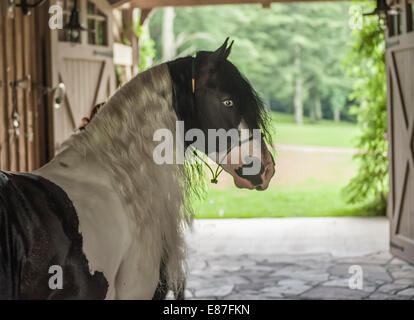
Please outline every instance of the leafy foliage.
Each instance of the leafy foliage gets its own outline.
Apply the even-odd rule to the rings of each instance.
[[[361,131],[361,135],[356,139],[356,147],[363,151],[355,156],[359,164],[358,173],[342,191],[350,203],[373,201],[380,213],[385,211],[388,188],[388,170],[386,133],[387,129],[386,96],[385,51],[384,33],[377,16],[365,17],[362,30],[355,29],[352,34],[352,38],[346,60],[346,64],[349,74],[354,80],[354,88],[351,98],[356,102],[351,111],[356,114]],[[372,11],[373,4],[364,4],[364,11]],[[355,4],[356,7],[362,4]]]
[[[140,40],[139,64],[138,67],[139,70],[144,70],[150,67],[152,63],[153,57],[154,59],[156,53],[155,48],[155,42],[151,39],[149,30],[147,25],[139,25],[139,17],[134,18],[134,31],[136,35]]]

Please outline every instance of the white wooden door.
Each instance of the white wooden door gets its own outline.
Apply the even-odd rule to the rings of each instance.
[[[92,107],[97,104],[105,101],[115,88],[115,71],[113,61],[112,9],[106,0],[78,0],[80,22],[88,31],[81,31],[78,39],[73,41],[66,30],[56,30],[51,32],[52,80],[54,86],[63,81],[66,88],[66,95],[64,101],[59,108],[54,108],[53,122],[54,142],[55,151],[59,148],[62,142],[66,140],[81,123],[82,118],[89,115]],[[62,6],[64,17],[64,25],[68,24],[74,0],[55,0],[54,3]]]

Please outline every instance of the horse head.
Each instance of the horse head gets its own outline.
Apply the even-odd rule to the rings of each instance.
[[[275,162],[265,142],[271,143],[271,136],[269,132],[269,117],[264,105],[258,95],[248,81],[228,59],[233,42],[229,46],[227,38],[223,45],[215,51],[200,51],[193,57],[181,58],[168,63],[169,68],[174,88],[174,98],[173,104],[178,116],[184,123],[186,133],[195,129],[201,130],[206,138],[201,141],[186,141],[186,147],[194,146],[206,154],[226,171],[233,176],[235,185],[240,188],[264,190],[268,187],[269,183],[275,172]]]

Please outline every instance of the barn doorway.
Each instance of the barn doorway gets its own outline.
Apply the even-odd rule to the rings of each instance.
[[[405,235],[395,242],[395,217],[389,222],[386,217],[360,217],[370,215],[366,206],[339,206],[333,199],[342,188],[337,186],[356,174],[356,168],[352,163],[352,156],[359,151],[352,147],[352,135],[359,135],[346,121],[343,127],[317,128],[323,132],[318,139],[310,135],[315,128],[315,109],[310,109],[300,121],[305,123],[295,128],[296,112],[289,117],[279,111],[281,107],[279,102],[274,113],[278,159],[278,174],[275,181],[273,197],[267,197],[262,194],[251,195],[233,188],[231,177],[225,175],[217,186],[213,186],[208,198],[202,205],[193,232],[188,232],[188,241],[192,250],[190,256],[190,276],[187,295],[191,298],[240,299],[282,299],[286,298],[305,299],[411,299],[413,295],[413,268],[409,263],[394,256],[410,260],[410,248],[402,248],[398,242],[410,246],[411,227],[406,214],[402,229]],[[197,8],[177,9],[168,8],[163,12],[155,11],[149,23],[149,31],[155,33],[155,48],[161,52],[166,39],[174,54],[180,54],[179,46],[186,55],[195,49],[176,42],[179,33],[181,42],[186,35],[180,34],[180,24],[188,26],[192,19],[197,19]],[[397,51],[405,30],[409,34],[412,10],[408,2],[406,7],[401,3],[389,5],[399,14],[390,16],[390,23],[397,25],[400,33],[387,34],[387,57],[392,46]],[[403,133],[399,133],[406,141],[404,154],[398,156],[404,159],[403,171],[412,157],[411,137],[407,132],[412,129],[408,122]],[[178,26],[177,34],[157,40],[163,33],[162,25],[175,20]],[[407,74],[399,77],[395,91],[408,91],[399,84],[404,78],[408,87],[413,84]],[[403,65],[411,66],[410,53],[406,50]],[[358,290],[357,274],[363,274],[364,285]],[[320,192],[316,203],[311,194],[316,185]],[[289,198],[287,191],[289,187],[295,190],[297,199]],[[332,123],[338,120],[338,109],[332,111]],[[330,145],[328,141],[337,138],[341,145]],[[406,173],[398,173],[407,179],[410,174],[409,167]],[[396,44],[388,43],[393,36]],[[249,44],[241,43],[246,51]],[[203,18],[208,20],[208,9]],[[185,9],[191,18],[185,18]],[[284,139],[288,143],[280,143],[279,139]],[[216,7],[210,7],[211,12],[215,12]],[[209,37],[201,31],[201,37]],[[285,217],[282,219],[274,219],[269,217]],[[410,48],[406,46],[399,49],[404,50]],[[407,201],[407,208],[413,207]],[[339,217],[332,217],[335,211]]]
[[[350,160],[356,151],[343,138],[341,145],[330,145],[329,140],[351,136],[354,128],[350,123],[334,134],[331,126],[319,131],[319,144],[314,145],[308,130],[317,115],[319,107],[311,109],[301,117],[298,112],[287,117],[280,112],[283,101],[274,104],[274,119],[279,128],[275,138],[288,141],[278,146],[278,165],[285,165],[275,183],[282,183],[269,199],[265,193],[255,193],[253,197],[244,193],[225,193],[233,182],[225,175],[198,212],[208,219],[195,219],[194,230],[188,230],[190,276],[187,291],[187,298],[241,299],[412,299],[414,295],[414,266],[407,261],[414,262],[414,216],[413,187],[414,154],[413,57],[414,48],[413,0],[378,0],[389,7],[386,36],[386,53],[389,160],[390,188],[387,217],[349,217],[362,208],[338,205],[332,198],[338,196],[338,180],[346,179],[356,172]],[[201,39],[207,41],[200,48],[213,48],[230,33],[238,34],[237,25],[232,29],[218,27],[210,21],[207,25],[217,27],[213,36],[200,32],[190,37],[180,33],[153,43],[152,32],[162,32],[163,9],[167,11],[165,19],[170,23],[175,20],[183,29],[193,23],[207,21],[207,16],[194,12],[197,0],[186,0],[179,3],[189,12],[184,22],[170,6],[176,6],[178,2],[166,0],[103,0],[80,1],[80,20],[90,31],[81,33],[77,41],[71,41],[47,28],[47,5],[37,9],[30,15],[25,15],[19,10],[10,18],[6,2],[0,4],[0,125],[0,166],[2,170],[31,171],[49,160],[62,141],[69,136],[94,104],[103,101],[114,89],[113,27],[116,23],[112,9],[119,8],[125,13],[139,7],[141,15],[139,32],[132,36],[129,46],[147,54],[134,61],[133,69],[148,67],[159,61],[151,54],[155,50],[162,52],[163,42],[176,49],[182,44],[178,54],[191,54],[196,48],[191,45]],[[253,4],[261,12],[254,17],[248,5],[236,17],[241,25],[254,26],[270,17],[266,12],[273,1],[226,0],[227,5]],[[266,34],[266,29],[256,33],[251,29],[235,41],[243,49],[232,56],[247,67],[250,61],[261,61],[262,52],[246,40],[253,33],[258,44]],[[54,89],[61,81],[66,84],[68,94],[60,108],[55,108],[39,88]],[[276,33],[281,24],[290,22],[299,9],[294,12],[279,11],[278,19],[272,21]],[[229,17],[224,7],[212,6],[208,10],[215,16],[229,23]],[[322,197],[308,196],[317,180],[325,180]],[[320,212],[336,211],[347,217],[299,216],[311,212]],[[248,215],[262,210],[284,219],[265,217],[253,218]],[[66,20],[73,0],[55,0],[63,6]],[[257,74],[272,73],[272,68],[264,68],[258,63],[255,70]],[[312,25],[317,9],[301,18]],[[289,188],[302,192],[294,198],[287,196]],[[345,114],[332,109],[332,122]],[[278,207],[297,214],[292,217],[274,209]],[[293,90],[304,91],[305,78],[300,86],[293,85]],[[303,65],[303,61],[293,59],[292,67]],[[295,140],[299,131],[303,133],[301,143]],[[28,83],[35,85],[36,90],[26,90]],[[220,1],[210,0],[202,3],[216,5]],[[166,50],[165,58],[176,57]],[[294,121],[303,121],[303,126],[295,126]],[[306,37],[299,37],[295,41],[306,42]],[[269,54],[265,58],[271,61],[276,55]],[[132,67],[131,61],[123,61],[125,66]],[[278,77],[287,84],[291,79]],[[324,31],[333,33],[328,24]],[[324,33],[322,38],[335,38]],[[279,64],[286,63],[281,55]],[[118,35],[118,43],[125,35]],[[294,53],[297,48],[287,48]],[[288,40],[292,33],[282,40]],[[303,189],[297,187],[301,182]]]

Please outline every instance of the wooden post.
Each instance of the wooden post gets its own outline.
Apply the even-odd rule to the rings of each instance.
[[[134,30],[133,19],[133,10],[134,10],[131,6],[130,8],[122,10],[122,18],[123,32],[123,36],[128,39],[130,43],[129,43],[132,49],[132,75],[136,75],[138,72],[139,54],[138,43],[138,39],[136,35]]]
[[[122,22],[124,31],[123,32],[123,36],[129,40],[132,50],[132,74],[135,75],[139,72],[140,56],[139,57],[140,47],[140,40],[135,33],[134,29],[133,20],[133,11],[137,7],[129,7],[129,8],[122,10]],[[145,23],[150,14],[152,10],[151,8],[149,9],[141,9],[139,24],[141,27]]]

